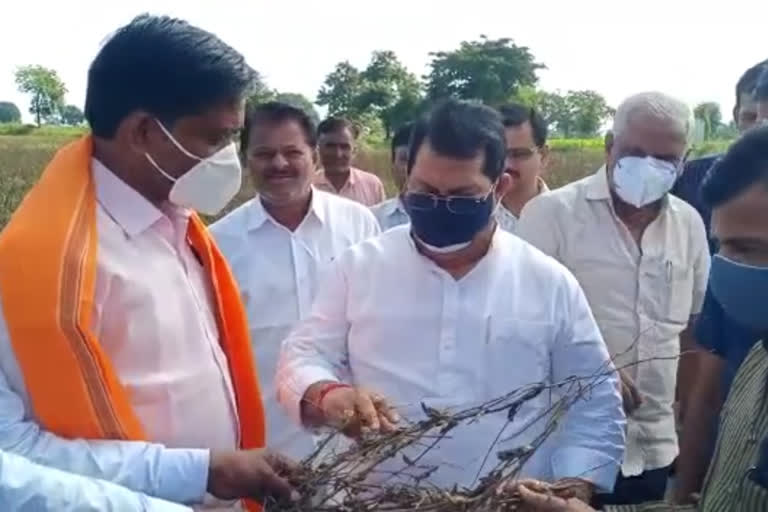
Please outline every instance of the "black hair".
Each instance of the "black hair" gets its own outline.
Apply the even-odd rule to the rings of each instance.
[[[256,73],[246,62],[243,56],[214,35],[179,19],[169,17],[144,14],[135,18],[127,25],[119,29],[104,45],[90,66],[85,105],[85,114],[94,135],[106,138],[113,137],[119,125],[126,116],[137,110],[145,110],[170,126],[181,117],[198,114],[220,101],[242,98],[248,93],[256,78]]]
[[[548,133],[548,128],[547,123],[541,115],[532,107],[525,106],[521,104],[513,103],[499,107],[499,111],[502,117],[503,123],[505,127],[518,127],[527,122],[531,125],[534,141],[537,147],[541,148],[546,144]]]
[[[345,129],[349,131],[353,138],[356,139],[359,135],[359,129],[357,125],[348,119],[340,117],[329,117],[319,123],[317,130],[318,134],[325,134],[334,133]]]
[[[412,171],[418,151],[424,142],[428,141],[432,149],[438,154],[459,159],[472,159],[482,152],[484,156],[483,172],[494,182],[500,177],[503,172],[506,153],[504,128],[501,117],[497,111],[480,103],[450,99],[440,103],[414,125],[409,148],[408,173]]]
[[[757,92],[756,87],[759,81],[759,77],[768,64],[768,60],[765,60],[749,68],[740,78],[736,86],[736,97],[735,110],[739,109],[741,105],[741,98],[745,93],[750,95]]]
[[[304,133],[305,139],[308,145],[314,148],[317,140],[317,135],[314,123],[309,115],[302,109],[286,103],[273,101],[255,105],[249,109],[246,115],[244,127],[240,135],[240,149],[244,154],[250,141],[250,135],[253,127],[261,123],[270,123],[275,124],[290,121],[296,122],[300,127]]]
[[[409,144],[414,124],[413,122],[408,122],[399,128],[394,134],[391,141],[391,157],[394,162],[396,149],[403,146],[408,146]]]
[[[704,201],[712,207],[717,207],[737,196],[756,183],[761,181],[768,186],[768,126],[762,126],[748,131],[730,147],[728,151],[711,166],[702,185],[702,194]]]
[[[761,70],[761,72],[756,80],[754,91],[754,95],[757,100],[762,101],[768,99],[768,66],[764,66]]]

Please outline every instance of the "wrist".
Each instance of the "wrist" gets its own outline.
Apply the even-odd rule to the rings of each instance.
[[[221,499],[226,494],[227,482],[231,481],[232,466],[231,462],[233,454],[224,452],[211,452],[209,465],[207,485],[207,492]]]
[[[335,381],[323,380],[325,381],[319,381],[309,386],[303,396],[301,404],[301,419],[303,424],[307,427],[314,428],[322,426],[325,421],[324,413],[321,406],[321,402],[330,391],[326,391],[331,386],[338,386],[339,382]]]

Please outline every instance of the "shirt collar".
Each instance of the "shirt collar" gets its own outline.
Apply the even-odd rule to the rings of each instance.
[[[324,185],[333,188],[333,186],[326,176],[324,168],[320,168],[316,174],[316,183]],[[344,186],[354,187],[357,182],[358,176],[358,169],[354,167],[350,167],[350,170],[348,179]]]
[[[382,206],[382,211],[385,216],[391,216],[398,212],[406,213],[404,206],[399,196],[386,201]]]
[[[265,209],[259,195],[254,197],[251,203],[248,227],[249,230],[255,230],[261,227],[265,222],[269,221],[279,225]],[[323,192],[318,190],[313,186],[311,190],[310,207],[306,216],[313,214],[321,223],[325,224],[326,218],[326,208],[327,198]]]
[[[608,183],[606,167],[604,164],[595,174],[588,178],[586,194],[586,199],[595,201],[604,200],[611,200],[611,195]]]
[[[143,232],[164,216],[163,212],[152,204],[138,192],[120,179],[103,164],[96,159],[92,158],[92,172],[97,200],[106,212],[125,232],[129,236],[135,236]]]

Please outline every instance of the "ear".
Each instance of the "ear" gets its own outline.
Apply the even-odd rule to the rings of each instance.
[[[156,136],[155,131],[159,130],[155,124],[153,117],[144,111],[135,111],[128,115],[121,121],[116,133],[116,138],[119,138],[122,143],[133,152],[139,154],[147,153],[150,148],[152,141]]]
[[[311,159],[315,169],[317,169],[319,165],[319,157],[318,148],[316,147],[312,147],[311,150],[310,155],[311,153]]]
[[[551,152],[549,146],[545,144],[538,150],[541,158],[541,162],[542,170],[546,169],[550,163],[550,156]]]

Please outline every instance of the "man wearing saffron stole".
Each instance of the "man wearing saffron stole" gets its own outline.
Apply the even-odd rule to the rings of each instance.
[[[213,35],[178,19],[141,15],[115,33],[103,47],[90,67],[85,112],[93,133],[58,152],[0,237],[0,448],[45,466],[111,482],[140,493],[179,503],[229,509],[258,508],[256,503],[289,498],[293,492],[287,480],[294,468],[280,456],[266,452],[263,408],[250,347],[246,318],[232,274],[195,211],[215,215],[240,189],[241,169],[233,139],[243,124],[244,100],[256,75],[241,55]]]

